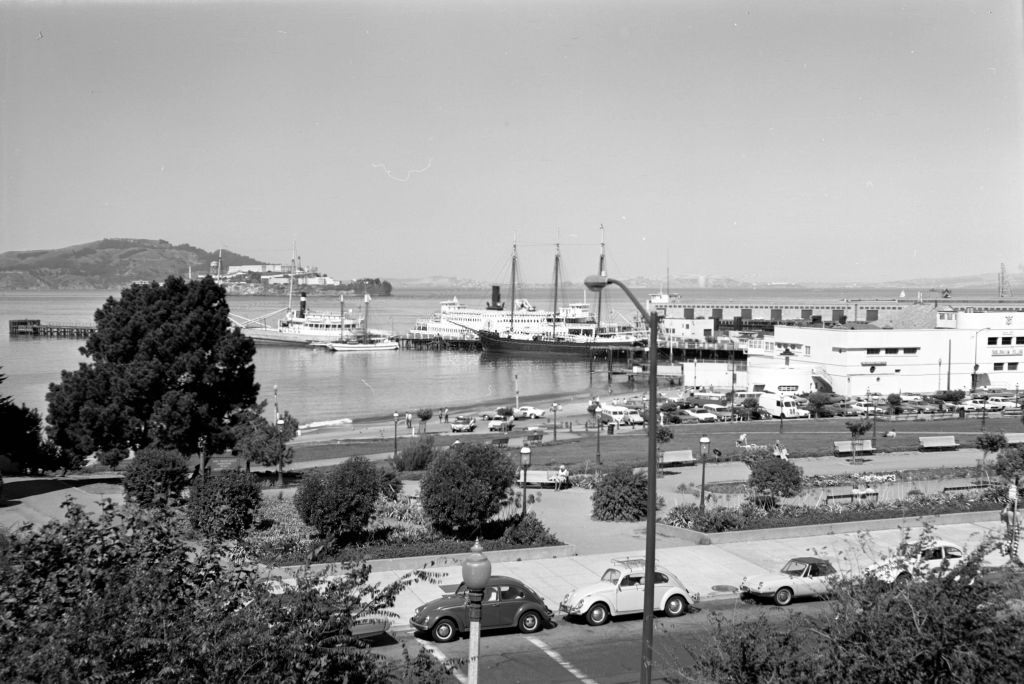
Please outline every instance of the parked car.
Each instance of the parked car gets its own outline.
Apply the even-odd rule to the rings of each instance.
[[[454,432],[471,432],[475,430],[476,426],[476,418],[463,416],[460,415],[455,418],[451,425],[451,430]]]
[[[1002,397],[989,397],[986,401],[987,410],[992,411],[999,411],[1007,409],[1013,409],[1017,408],[1017,404],[1013,399]]]
[[[986,405],[985,401],[977,399],[966,399],[955,405],[954,410],[958,411],[963,410],[967,412],[974,412],[978,411],[989,410]]]
[[[960,564],[964,557],[964,550],[958,544],[935,538],[923,544],[916,544],[909,547],[906,554],[893,556],[868,567],[865,573],[884,582],[897,585],[915,578],[922,578],[938,572],[947,572]]]
[[[491,419],[500,417],[505,414],[514,414],[514,410],[509,407],[497,407],[492,410],[485,410],[480,413],[480,417],[484,419]]]
[[[517,418],[522,418],[535,419],[544,417],[545,413],[545,409],[540,409],[530,406],[521,406],[514,410],[513,415]]]
[[[500,416],[500,415],[488,421],[488,431],[508,431],[512,429],[515,420],[514,416]]]
[[[485,585],[481,613],[481,631],[517,627],[521,633],[534,633],[553,624],[554,614],[534,590],[519,580],[505,576],[491,576]],[[433,640],[439,642],[453,641],[462,633],[469,632],[467,590],[463,582],[453,593],[419,606],[410,620],[410,625],[416,630],[429,633]]]
[[[870,415],[883,412],[881,408],[865,402],[854,402],[847,405],[847,415]]]
[[[611,566],[605,570],[599,582],[572,590],[562,600],[559,610],[567,615],[584,617],[588,624],[595,626],[605,624],[613,616],[643,613],[645,563],[643,558],[614,559]],[[659,566],[655,566],[654,607],[670,617],[681,616],[699,601],[699,596],[690,592],[675,575]]]
[[[686,409],[681,412],[683,416],[697,419],[700,422],[714,422],[718,421],[718,416],[715,414],[705,410],[695,409]]]
[[[783,606],[789,605],[794,598],[821,597],[831,592],[833,582],[839,577],[836,571],[829,561],[814,557],[798,557],[790,560],[776,573],[744,577],[740,585],[741,597],[748,597],[758,599],[772,599],[776,605]]]

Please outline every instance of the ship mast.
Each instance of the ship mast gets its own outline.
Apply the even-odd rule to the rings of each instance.
[[[556,339],[556,327],[558,312],[558,293],[559,281],[560,259],[560,253],[559,244],[556,242],[556,249],[554,269],[554,291],[553,300],[552,323],[552,340]]]
[[[601,249],[599,257],[598,274],[602,276],[606,276],[605,255],[605,237],[603,224],[600,225],[601,235]],[[603,289],[599,289],[597,293],[597,312],[596,316],[597,326],[597,330],[601,331],[602,309],[602,297]]]
[[[511,295],[510,318],[508,335],[512,336],[514,332],[514,317],[516,306],[516,294],[517,264],[517,245],[514,241],[511,268]]]

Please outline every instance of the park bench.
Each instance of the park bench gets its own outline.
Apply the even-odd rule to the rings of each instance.
[[[854,453],[854,440],[840,440],[834,442],[834,452],[836,456]],[[871,440],[856,440],[856,453],[860,454],[873,453],[875,450]]]
[[[964,492],[987,489],[989,485],[979,484],[973,484],[969,485],[946,487],[943,490],[944,493],[955,492]]]
[[[542,432],[538,432],[530,432],[525,436],[524,441],[524,446],[539,446],[542,442],[544,436]]]
[[[521,468],[517,473],[517,480],[521,486],[556,487],[558,470],[527,469],[525,483],[523,479],[523,471]]]
[[[489,443],[494,446],[498,448],[505,448],[509,446],[509,440],[508,436],[503,438],[497,438],[491,439]]]
[[[855,501],[877,501],[879,497],[879,492],[853,492],[846,494],[842,494],[826,495],[826,503],[852,503]]]
[[[947,435],[943,436],[923,436],[919,437],[920,447],[921,450],[934,449],[958,449],[960,445],[958,444],[954,435]]]
[[[687,449],[685,450],[674,450],[664,452],[661,462],[663,466],[673,466],[677,465],[686,466],[694,466],[696,463],[692,450]]]
[[[1024,444],[1024,433],[1006,433],[1004,436],[1006,440],[1007,445],[1019,445]]]

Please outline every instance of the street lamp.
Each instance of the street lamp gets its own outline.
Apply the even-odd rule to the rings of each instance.
[[[394,439],[393,458],[393,462],[397,460],[397,450],[398,442],[397,433],[399,417],[399,413],[394,411],[393,415],[394,427]]]
[[[527,446],[523,446],[520,450],[522,473],[522,494],[523,498],[522,517],[525,519],[527,511],[527,495],[526,491],[527,481],[527,471],[531,464],[531,448]]]
[[[602,411],[601,406],[597,406],[595,410],[595,415],[597,427],[596,464],[601,466],[600,438],[602,427],[601,417]]]
[[[466,586],[469,603],[470,637],[469,648],[468,681],[472,684],[478,684],[479,661],[481,606],[483,596],[483,591],[490,577],[491,571],[491,564],[484,554],[478,539],[470,549],[470,554],[464,561],[462,565],[463,582]]]
[[[702,470],[701,489],[699,509],[702,514],[705,506],[705,478],[707,458],[708,458],[710,447],[710,438],[705,434],[699,439],[702,465]]]
[[[553,441],[557,441],[557,436],[558,422],[557,418],[558,412],[562,407],[556,403],[552,403],[551,408],[553,415],[554,424],[553,431]]]
[[[656,522],[657,498],[657,372],[658,350],[658,315],[655,310],[647,311],[625,284],[603,274],[595,276],[588,276],[585,280],[586,289],[599,292],[610,284],[616,285],[625,293],[649,328],[649,362],[648,441],[647,476],[648,500],[645,539],[645,568],[643,614],[643,629],[640,680],[642,684],[651,684],[653,657],[653,629],[654,607]]]

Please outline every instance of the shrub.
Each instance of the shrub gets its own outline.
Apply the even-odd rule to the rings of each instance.
[[[294,504],[303,522],[315,528],[324,539],[336,544],[341,543],[363,532],[374,515],[377,498],[383,492],[385,479],[369,460],[356,456],[324,473],[316,472],[307,474],[302,480],[294,497]]]
[[[748,463],[751,473],[748,479],[748,485],[756,492],[762,492],[767,491],[777,496],[788,497],[798,494],[802,488],[803,469],[787,460],[770,456],[755,459]]]
[[[492,445],[466,443],[437,456],[429,467],[421,482],[421,499],[424,511],[437,529],[461,536],[471,536],[483,523],[496,514],[509,499],[510,490],[515,481],[516,469],[509,457]]]
[[[188,472],[186,459],[177,451],[154,448],[148,448],[139,451],[134,459],[128,462],[123,479],[123,485],[126,500],[144,506],[158,505],[175,502],[187,485]]]
[[[412,445],[400,451],[395,462],[395,468],[399,471],[406,471],[423,470],[427,468],[437,454],[434,437],[424,434]]]
[[[521,517],[517,522],[506,529],[501,538],[501,544],[511,546],[550,546],[560,544],[560,540],[552,534],[548,528],[538,519],[535,513],[531,511],[525,517]]]
[[[604,475],[597,483],[592,497],[593,507],[593,518],[597,520],[614,521],[633,521],[645,519],[647,514],[647,476],[643,471],[634,473],[631,467],[621,465]]]
[[[1007,447],[1000,452],[996,460],[994,470],[1001,477],[1010,482],[1014,482],[1016,478],[1024,474],[1024,449],[1017,447]]]
[[[256,479],[248,473],[236,471],[216,471],[198,479],[192,484],[188,504],[188,517],[193,528],[212,539],[239,539],[252,525],[261,500],[261,489]]]

